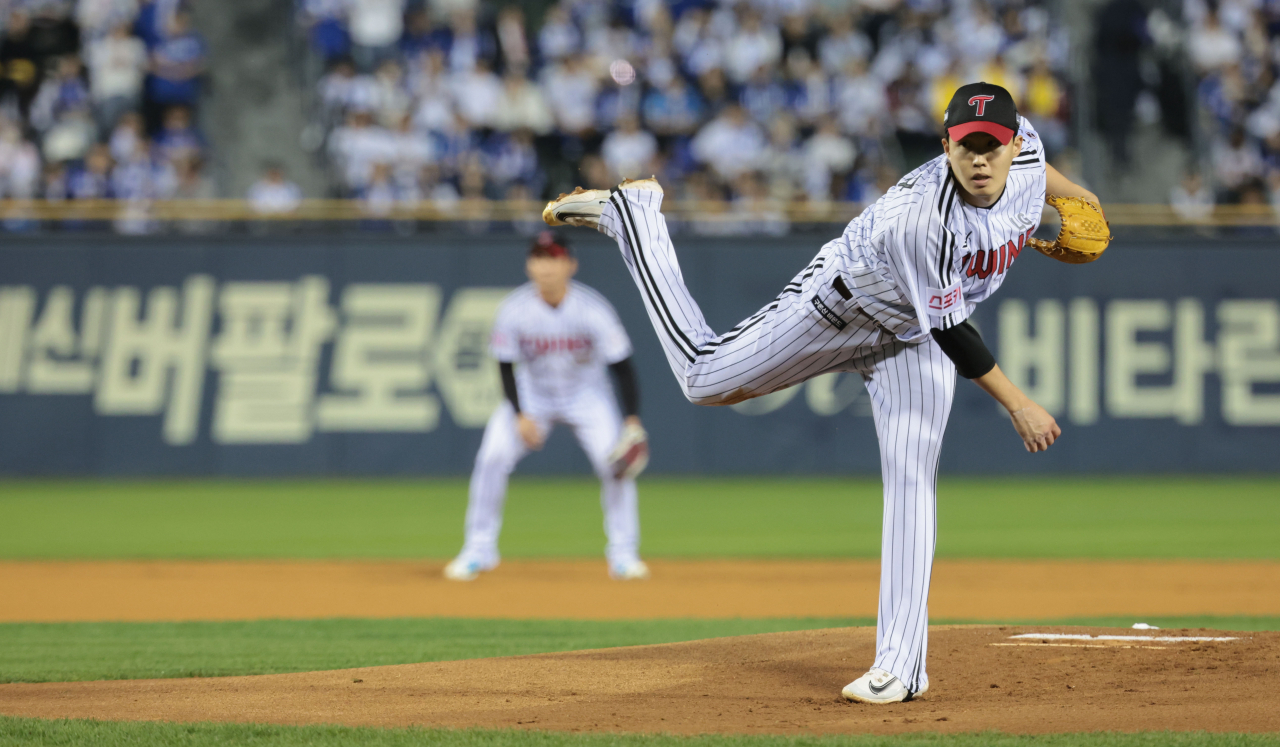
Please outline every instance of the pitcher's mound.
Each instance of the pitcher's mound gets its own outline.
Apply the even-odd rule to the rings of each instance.
[[[266,676],[199,679],[1,685],[0,713],[18,716],[136,720],[261,722],[285,724],[326,723],[385,726],[516,727],[545,730],[695,733],[969,731],[991,729],[1019,733],[1112,730],[1280,731],[1280,633],[1103,630],[1078,628],[965,626],[933,628],[930,639],[931,691],[918,702],[880,706],[846,703],[838,696],[842,686],[866,670],[873,658],[874,630],[859,628],[796,632],[592,651]]]

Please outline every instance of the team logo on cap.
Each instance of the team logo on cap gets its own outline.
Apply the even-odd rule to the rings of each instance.
[[[976,106],[976,116],[984,116],[986,102],[994,100],[995,96],[991,95],[975,95],[969,99],[968,104],[972,106]]]

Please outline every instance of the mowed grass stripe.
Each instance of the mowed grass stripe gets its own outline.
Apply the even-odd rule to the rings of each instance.
[[[467,659],[674,642],[719,637],[822,628],[875,625],[874,619],[764,619],[760,620],[538,621],[431,619],[270,620],[241,622],[0,624],[0,682],[37,682],[227,676],[327,670],[370,666]],[[1204,628],[1235,631],[1280,630],[1280,618],[1220,617],[1155,617],[1142,620],[1162,628]],[[1133,619],[1104,618],[1063,621],[1075,625],[1129,627]]]
[[[460,545],[467,484],[458,478],[421,480],[149,481],[30,480],[0,482],[0,559],[192,558],[448,558]],[[954,558],[1162,558],[1279,559],[1274,528],[1280,524],[1280,478],[1162,476],[1114,478],[970,478],[942,480],[939,491],[939,556]],[[644,553],[652,557],[788,557],[793,558],[878,557],[881,528],[880,481],[869,477],[808,479],[754,477],[749,479],[655,478],[640,482]],[[502,546],[505,557],[599,557],[603,550],[597,482],[591,479],[523,479],[512,481]]]
[[[871,619],[572,621],[433,619],[268,620],[237,622],[0,624],[0,682],[26,682],[228,676],[326,670],[396,664],[469,659],[685,641],[738,635],[875,624]]]
[[[21,719],[0,716],[0,747],[39,745],[93,745],[97,747],[193,747],[252,744],[279,747],[390,747],[429,745],[436,747],[1213,747],[1263,747],[1280,745],[1280,735],[1188,733],[1172,732],[1062,734],[1030,736],[991,733],[951,735],[928,734],[895,736],[732,736],[710,735],[683,737],[662,735],[584,734],[504,730],[383,729],[333,726],[285,726],[199,723],[191,724]]]

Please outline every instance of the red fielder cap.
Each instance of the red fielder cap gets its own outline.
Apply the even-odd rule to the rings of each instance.
[[[949,138],[956,142],[975,132],[984,132],[996,138],[1003,144],[1009,144],[1019,129],[1018,113],[1011,94],[1004,87],[984,82],[962,85],[954,94],[945,112],[943,124]]]
[[[572,253],[567,241],[559,234],[548,231],[542,231],[536,237],[528,254],[533,257],[548,257],[555,258],[572,257]]]

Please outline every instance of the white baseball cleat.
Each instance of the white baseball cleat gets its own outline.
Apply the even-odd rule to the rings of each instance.
[[[454,581],[471,581],[476,579],[480,573],[492,570],[497,567],[498,562],[483,563],[473,558],[459,556],[446,565],[443,574],[446,579]]]
[[[648,566],[642,561],[638,559],[610,564],[609,570],[609,574],[612,579],[621,581],[644,580],[650,578],[650,572]]]
[[[842,696],[848,700],[872,704],[883,704],[909,701],[927,692],[928,684],[926,679],[919,691],[913,693],[894,675],[882,669],[873,668],[865,674],[852,682],[842,690]]]
[[[544,222],[550,226],[568,225],[593,228],[597,227],[604,207],[610,195],[610,190],[586,190],[578,186],[573,192],[561,195],[556,199],[548,203],[542,214]]]
[[[582,227],[597,228],[603,210],[611,194],[611,190],[588,190],[578,186],[573,192],[561,195],[547,204],[542,215],[544,222],[551,226],[568,225]],[[644,179],[623,181],[616,189],[621,190],[637,190],[654,191],[662,194],[663,190],[654,177]]]

